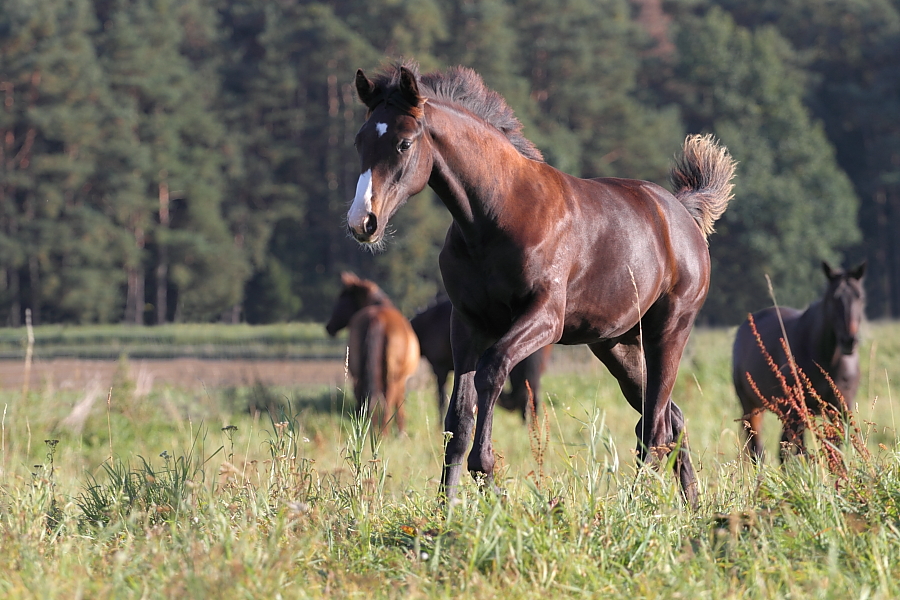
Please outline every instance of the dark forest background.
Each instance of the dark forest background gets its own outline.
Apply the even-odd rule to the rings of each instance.
[[[687,132],[711,132],[720,137],[739,162],[735,199],[711,238],[712,288],[701,321],[728,325],[770,303],[764,276],[771,275],[780,303],[804,305],[825,285],[819,261],[853,263],[868,259],[869,317],[900,315],[900,0],[332,0],[0,0],[0,324],[21,325],[26,308],[41,323],[240,321],[257,323],[326,318],[343,269],[377,280],[407,314],[427,304],[441,286],[436,260],[450,216],[427,190],[398,212],[386,251],[373,256],[346,236],[343,219],[360,171],[352,142],[365,114],[351,85],[357,67],[370,71],[401,57],[416,58],[424,71],[462,63],[479,71],[488,85],[504,95],[550,163],[574,175],[637,177],[665,184],[670,161]]]

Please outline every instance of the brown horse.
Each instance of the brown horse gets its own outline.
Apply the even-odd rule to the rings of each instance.
[[[453,370],[453,360],[450,336],[450,328],[452,305],[449,300],[444,300],[422,311],[411,319],[411,324],[418,338],[422,354],[429,362],[436,377],[439,414],[443,419],[449,402],[446,392],[446,382],[449,372]],[[528,356],[512,369],[509,376],[510,387],[508,391],[504,389],[498,399],[498,405],[508,410],[520,412],[524,421],[528,411],[529,397],[533,397],[536,409],[539,402],[540,379],[550,355],[551,347],[547,347]]]
[[[441,275],[453,307],[451,329],[455,379],[444,427],[453,435],[446,447],[441,494],[455,496],[467,450],[475,439],[466,464],[477,480],[493,488],[492,420],[495,403],[513,365],[551,343],[587,344],[618,380],[626,399],[642,416],[636,428],[639,459],[658,459],[679,447],[673,464],[688,503],[697,505],[696,480],[685,437],[683,414],[670,398],[682,352],[708,290],[710,263],[706,237],[730,200],[734,161],[710,136],[689,136],[673,173],[675,196],[652,182],[611,178],[584,180],[567,175],[546,164],[537,148],[521,134],[521,125],[500,95],[486,88],[477,73],[464,67],[420,76],[414,63],[393,66],[371,81],[360,69],[356,76],[357,93],[369,111],[355,141],[362,165],[356,194],[346,218],[350,232],[360,243],[379,244],[391,217],[408,198],[430,185],[454,217],[440,256]]]
[[[862,284],[865,268],[865,262],[847,272],[833,269],[823,261],[823,269],[829,281],[824,296],[803,311],[787,307],[770,307],[752,315],[758,333],[766,349],[791,387],[796,383],[781,343],[786,334],[789,349],[800,371],[807,376],[820,400],[843,412],[848,410],[856,395],[860,374],[857,346],[860,325],[864,312],[864,289]],[[754,460],[761,460],[764,451],[760,436],[764,403],[752,389],[747,377],[752,378],[761,394],[776,404],[784,392],[778,379],[767,363],[747,320],[738,328],[733,349],[733,382],[743,408],[744,428],[748,450]],[[785,451],[804,451],[803,437],[805,425],[800,418],[789,418],[783,421],[782,443]],[[807,391],[804,399],[812,414],[820,414],[822,409],[818,401]],[[833,382],[840,394],[835,394],[829,379]]]
[[[384,433],[391,418],[395,418],[397,428],[401,433],[405,427],[404,403],[407,379],[417,370],[420,352],[417,339],[408,320],[397,310],[384,292],[373,282],[359,278],[350,272],[341,275],[343,286],[325,330],[332,336],[349,324],[348,351],[348,368],[354,383],[354,393],[359,411],[366,405]]]

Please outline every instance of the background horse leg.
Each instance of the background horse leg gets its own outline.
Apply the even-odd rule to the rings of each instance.
[[[763,453],[763,445],[761,435],[761,430],[763,419],[763,410],[759,408],[749,410],[749,413],[745,413],[742,430],[745,438],[747,451],[752,461],[757,464],[762,463]]]
[[[806,450],[804,436],[806,428],[805,424],[800,417],[793,417],[789,416],[783,423],[781,442],[781,446],[779,455],[782,463],[788,458],[795,455],[801,455],[806,454]]]
[[[382,432],[383,434],[391,419],[393,419],[399,433],[405,432],[405,418],[404,403],[406,390],[405,385],[406,381],[405,378],[397,378],[390,381],[386,393],[386,416]]]

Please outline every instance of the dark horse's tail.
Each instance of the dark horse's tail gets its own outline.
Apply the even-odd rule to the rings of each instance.
[[[384,401],[385,389],[385,358],[386,332],[384,322],[380,315],[373,315],[367,325],[365,338],[363,342],[364,359],[362,372],[360,376],[360,386],[362,394],[360,401],[366,400],[370,414]]]
[[[712,135],[689,135],[684,142],[682,156],[676,160],[671,175],[675,196],[689,211],[707,238],[714,230],[713,225],[726,209],[729,202],[733,196],[731,180],[734,176],[736,163],[725,147],[720,145]]]

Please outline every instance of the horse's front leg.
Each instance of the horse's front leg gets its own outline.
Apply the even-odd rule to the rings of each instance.
[[[456,317],[451,314],[451,335],[454,366],[454,376],[453,387],[444,423],[445,434],[450,436],[446,443],[441,489],[441,494],[448,498],[454,498],[456,494],[466,453],[470,448],[475,421],[475,414],[477,403],[477,394],[474,384],[476,362],[488,342],[478,341],[466,325]]]
[[[475,370],[474,385],[478,400],[474,447],[468,457],[468,468],[474,477],[483,479],[485,484],[496,489],[493,478],[494,458],[492,443],[492,421],[495,404],[511,369],[521,361],[542,348],[559,340],[562,334],[562,310],[555,310],[548,303],[535,305],[516,320],[506,334],[484,352],[479,360]]]

